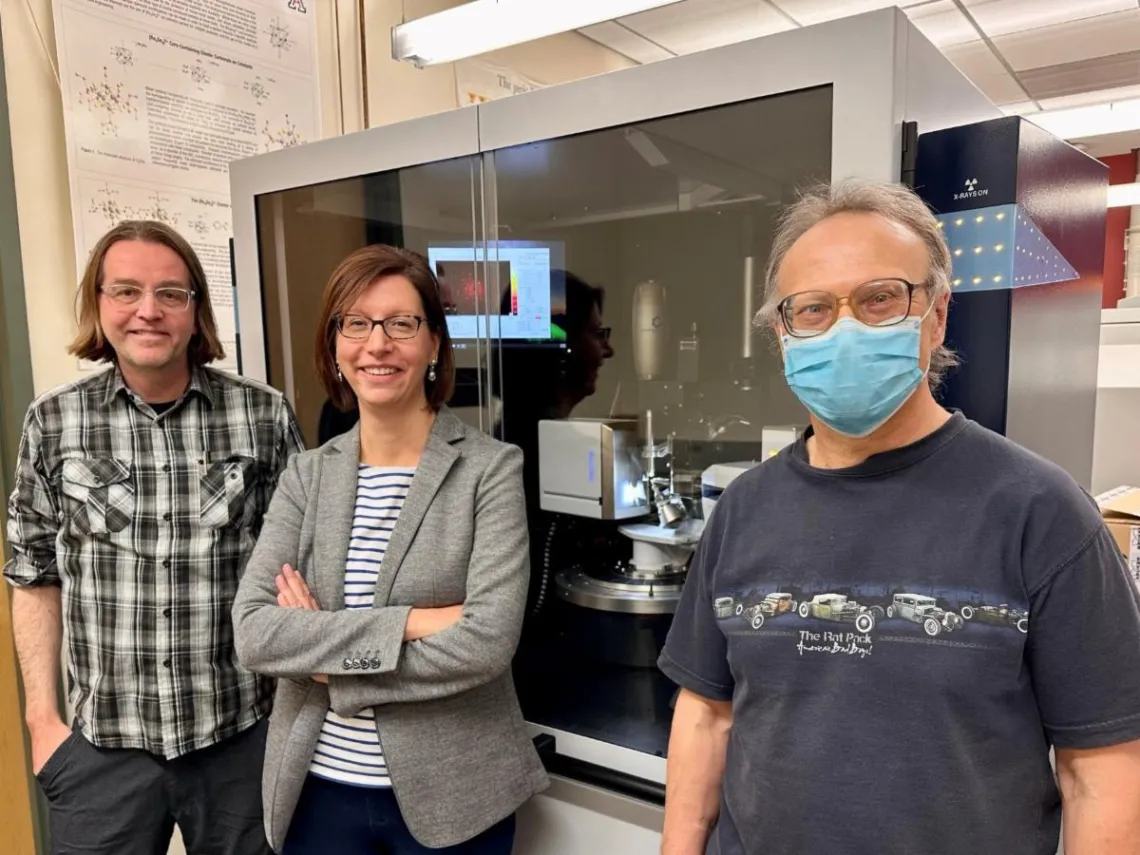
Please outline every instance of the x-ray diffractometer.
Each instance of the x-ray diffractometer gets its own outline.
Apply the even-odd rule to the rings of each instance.
[[[310,359],[321,286],[344,255],[369,242],[393,243],[424,253],[441,281],[457,360],[457,389],[450,406],[469,423],[523,448],[532,573],[524,630],[513,668],[520,701],[554,784],[519,813],[518,855],[657,855],[660,843],[668,738],[676,689],[655,666],[705,520],[726,484],[796,438],[807,415],[787,388],[772,340],[752,325],[777,216],[803,184],[854,175],[883,180],[913,180],[921,135],[1002,115],[894,8],[705,51],[239,161],[231,168],[241,372],[282,388],[293,403],[309,443],[316,444],[326,401]],[[1009,432],[1023,429],[1014,406]]]

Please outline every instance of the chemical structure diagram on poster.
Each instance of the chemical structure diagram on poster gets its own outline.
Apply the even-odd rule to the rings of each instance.
[[[229,165],[233,161],[318,139],[320,114],[316,66],[316,0],[54,0],[57,51],[64,99],[64,114],[78,268],[82,269],[91,247],[102,233],[123,219],[156,219],[171,225],[212,260],[202,259],[210,278],[212,300],[225,338],[236,336],[228,246],[230,236]]]

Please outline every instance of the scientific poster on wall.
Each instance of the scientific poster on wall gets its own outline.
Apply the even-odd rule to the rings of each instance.
[[[315,10],[317,0],[54,0],[54,14],[78,268],[81,273],[94,243],[111,227],[123,219],[157,219],[173,227],[191,243],[203,263],[227,359],[216,367],[238,371],[237,327],[229,247],[231,233],[228,164],[234,160],[318,139],[320,121]]]
[[[454,62],[457,94],[457,106],[462,107],[541,88],[543,84],[507,68],[477,59],[465,59]]]

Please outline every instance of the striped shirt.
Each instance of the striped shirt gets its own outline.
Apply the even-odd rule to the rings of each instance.
[[[347,557],[344,592],[346,609],[372,609],[376,582],[389,539],[415,473],[406,468],[363,466],[359,469],[353,527]],[[347,720],[329,710],[324,720],[310,769],[311,774],[345,784],[372,787],[387,787],[391,785],[371,708]]]
[[[292,410],[281,393],[255,381],[207,368],[195,368],[187,390],[169,407],[153,408],[127,387],[120,372],[113,367],[43,395],[28,409],[16,465],[15,487],[8,506],[8,539],[12,552],[3,574],[13,587],[61,586],[68,697],[85,739],[102,748],[143,750],[170,759],[213,745],[252,726],[270,710],[274,681],[241,668],[234,653],[231,612],[238,584],[287,457],[304,447]]]

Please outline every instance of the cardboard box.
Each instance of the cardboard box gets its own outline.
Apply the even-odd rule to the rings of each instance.
[[[1123,553],[1132,576],[1140,585],[1140,488],[1134,487],[1122,486],[1097,496],[1096,500],[1109,530]]]

